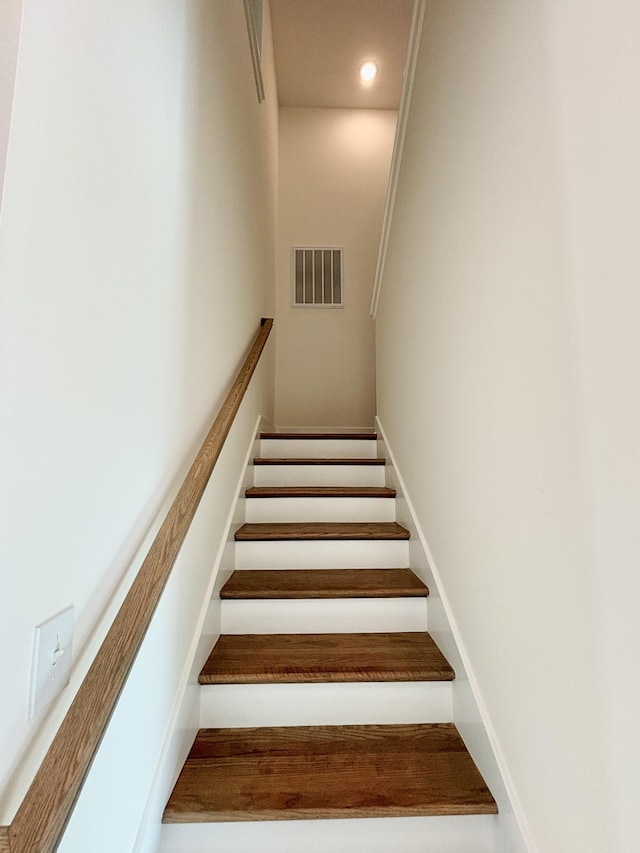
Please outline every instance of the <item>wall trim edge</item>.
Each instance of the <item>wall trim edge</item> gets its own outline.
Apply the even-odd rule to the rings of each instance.
[[[174,702],[167,725],[161,751],[159,755],[146,806],[132,853],[140,853],[146,841],[147,830],[153,817],[154,794],[168,798],[171,788],[163,796],[161,792],[163,777],[173,741],[173,737],[184,706],[185,696],[200,642],[214,589],[227,546],[233,543],[232,529],[238,503],[244,484],[246,472],[255,453],[255,445],[258,440],[263,418],[262,414],[257,416],[242,463],[236,487],[229,501],[229,509],[222,538],[212,566],[210,578],[203,599],[202,607],[195,624],[191,643],[176,693]],[[186,758],[186,752],[179,760],[178,772]],[[198,721],[200,716],[198,707]],[[0,853],[4,852],[0,846]],[[175,782],[173,778],[171,785]]]
[[[470,689],[474,699],[508,797],[511,804],[517,825],[528,853],[538,853],[531,829],[511,775],[496,732],[494,728],[476,676],[458,626],[439,571],[410,497],[380,417],[376,415],[375,419],[376,429],[380,438],[384,442],[386,453],[393,468],[409,513],[434,578],[438,594],[469,683]]]
[[[375,321],[379,301],[394,210],[396,193],[398,184],[414,82],[419,49],[426,7],[426,0],[414,0],[413,16],[409,36],[403,88],[398,116],[386,199],[370,311],[371,316]]]

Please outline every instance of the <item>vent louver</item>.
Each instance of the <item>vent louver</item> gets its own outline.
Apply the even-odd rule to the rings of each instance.
[[[342,249],[334,247],[293,247],[293,307],[340,307],[344,306],[342,263]]]

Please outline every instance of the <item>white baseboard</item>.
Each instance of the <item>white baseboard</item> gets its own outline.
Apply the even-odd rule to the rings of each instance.
[[[201,692],[196,679],[220,632],[220,619],[219,606],[216,620],[210,606],[215,590],[221,587],[233,570],[233,536],[238,526],[243,522],[244,502],[243,492],[247,485],[246,479],[250,461],[256,454],[262,418],[257,418],[234,493],[230,496],[229,509],[224,535],[213,563],[210,579],[198,618],[193,627],[192,640],[182,673],[171,716],[167,726],[163,746],[136,842],[132,853],[155,853],[160,842],[161,816],[178,774],[183,765],[200,724],[200,710]],[[207,633],[202,633],[207,619]]]
[[[497,735],[493,727],[464,643],[437,566],[416,513],[381,421],[376,417],[380,455],[386,457],[387,485],[397,489],[397,521],[411,531],[410,547],[411,567],[429,587],[429,631],[455,670],[456,678],[453,683],[453,718],[471,755],[485,778],[499,807],[500,813],[496,821],[496,853],[536,853],[536,847],[504,758]]]

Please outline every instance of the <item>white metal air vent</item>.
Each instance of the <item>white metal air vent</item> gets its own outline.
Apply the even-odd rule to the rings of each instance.
[[[344,307],[342,255],[342,249],[335,247],[293,247],[293,307]]]

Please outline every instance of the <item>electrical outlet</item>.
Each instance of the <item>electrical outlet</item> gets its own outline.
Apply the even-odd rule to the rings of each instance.
[[[72,643],[74,627],[74,606],[70,607],[35,627],[34,647],[28,719],[32,719],[69,683],[72,658]]]

